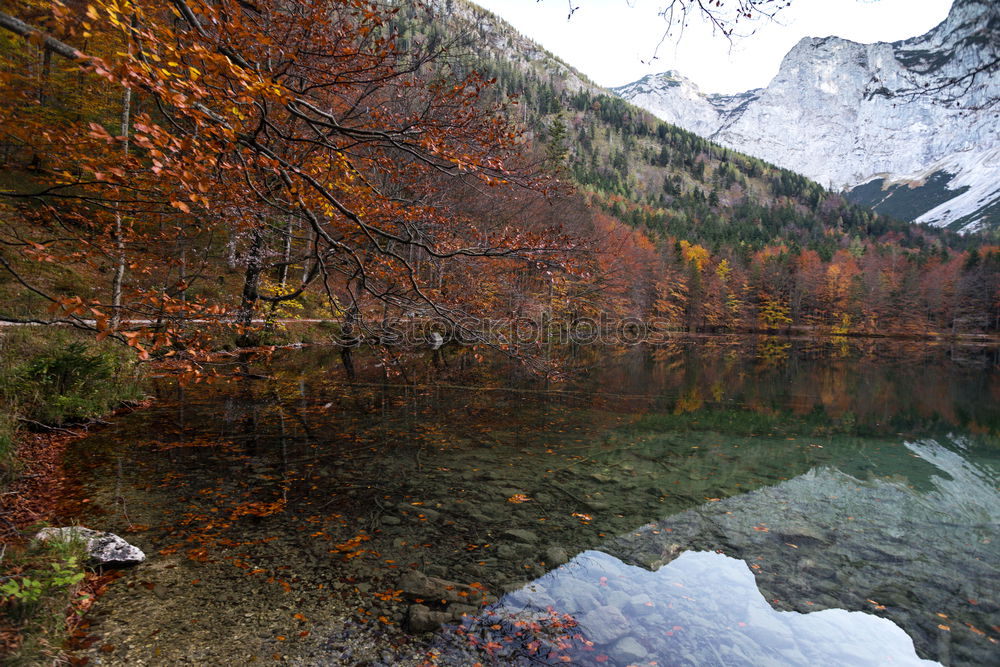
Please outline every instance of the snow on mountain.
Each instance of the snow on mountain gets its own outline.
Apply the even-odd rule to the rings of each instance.
[[[614,91],[664,119],[717,142],[806,175],[831,188],[849,190],[864,186],[856,199],[884,212],[941,226],[951,226],[969,231],[987,226],[1000,226],[1000,78],[996,65],[1000,44],[1000,4],[993,0],[956,0],[947,19],[927,34],[900,42],[861,44],[836,37],[804,38],[785,56],[778,73],[767,87],[731,96],[702,94],[693,83],[674,72],[648,76]],[[962,85],[940,88],[943,83],[963,77],[978,69],[982,71]],[[927,183],[933,183],[933,191],[921,191]]]

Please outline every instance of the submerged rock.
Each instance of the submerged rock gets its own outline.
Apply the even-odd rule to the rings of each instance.
[[[538,535],[532,531],[523,529],[515,529],[517,528],[504,531],[503,536],[505,537],[512,538],[526,544],[532,544],[538,541]]]
[[[407,619],[407,626],[410,631],[416,633],[430,632],[436,630],[443,624],[451,620],[452,614],[446,611],[434,611],[422,604],[413,604],[409,607]]]
[[[403,575],[399,580],[398,585],[409,598],[429,601],[429,603],[445,605],[450,603],[475,604],[486,600],[483,591],[472,586],[425,575],[417,570],[413,570]]]
[[[569,561],[569,556],[566,550],[562,547],[558,545],[553,545],[546,550],[544,556],[546,564],[555,567],[565,564]]]
[[[632,636],[627,636],[618,641],[613,648],[616,657],[620,658],[627,664],[631,664],[642,660],[647,657],[648,653],[646,649],[637,641]]]
[[[628,634],[631,627],[630,621],[616,608],[609,606],[599,606],[588,611],[579,621],[580,628],[588,638],[601,645],[607,645]]]
[[[92,563],[99,565],[133,565],[143,562],[146,558],[144,552],[113,533],[97,531],[77,526],[68,527],[50,527],[44,528],[36,534],[35,539],[45,541],[50,539],[69,540],[78,539],[86,541],[88,555]]]

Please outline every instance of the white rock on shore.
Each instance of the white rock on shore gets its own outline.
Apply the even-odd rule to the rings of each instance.
[[[75,539],[86,540],[89,558],[95,565],[131,565],[143,562],[146,557],[144,552],[113,533],[97,531],[77,526],[68,527],[50,527],[44,528],[35,535],[35,539],[44,541],[52,539],[67,540]]]

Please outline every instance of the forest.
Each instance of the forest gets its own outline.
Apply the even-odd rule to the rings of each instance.
[[[857,207],[800,176],[726,149],[660,121],[587,83],[553,59],[523,60],[512,36],[498,35],[488,13],[466,5],[444,18],[444,5],[387,7],[373,2],[299,4],[177,3],[22,3],[3,21],[4,99],[0,107],[1,239],[5,320],[24,321],[56,317],[128,343],[142,354],[205,350],[223,329],[245,342],[260,341],[277,320],[310,317],[337,320],[343,340],[391,341],[399,321],[431,319],[462,340],[504,345],[484,332],[517,318],[569,322],[585,317],[654,319],[663,328],[688,331],[805,330],[821,333],[907,334],[988,332],[1000,326],[1000,251],[987,240],[901,223]]]

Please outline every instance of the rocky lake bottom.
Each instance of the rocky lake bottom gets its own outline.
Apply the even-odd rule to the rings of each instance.
[[[406,379],[379,374],[347,380],[328,349],[300,350],[257,362],[262,378],[184,387],[164,378],[154,407],[128,415],[78,444],[73,453],[76,489],[63,500],[66,520],[118,533],[147,552],[148,562],[122,573],[87,618],[75,655],[103,665],[264,663],[390,665],[552,664],[637,665],[990,664],[1000,660],[1000,502],[999,381],[995,351],[832,345],[738,340],[625,350],[580,362],[590,370],[560,384],[548,384],[505,362],[472,364],[456,351],[444,370],[418,358]]]

